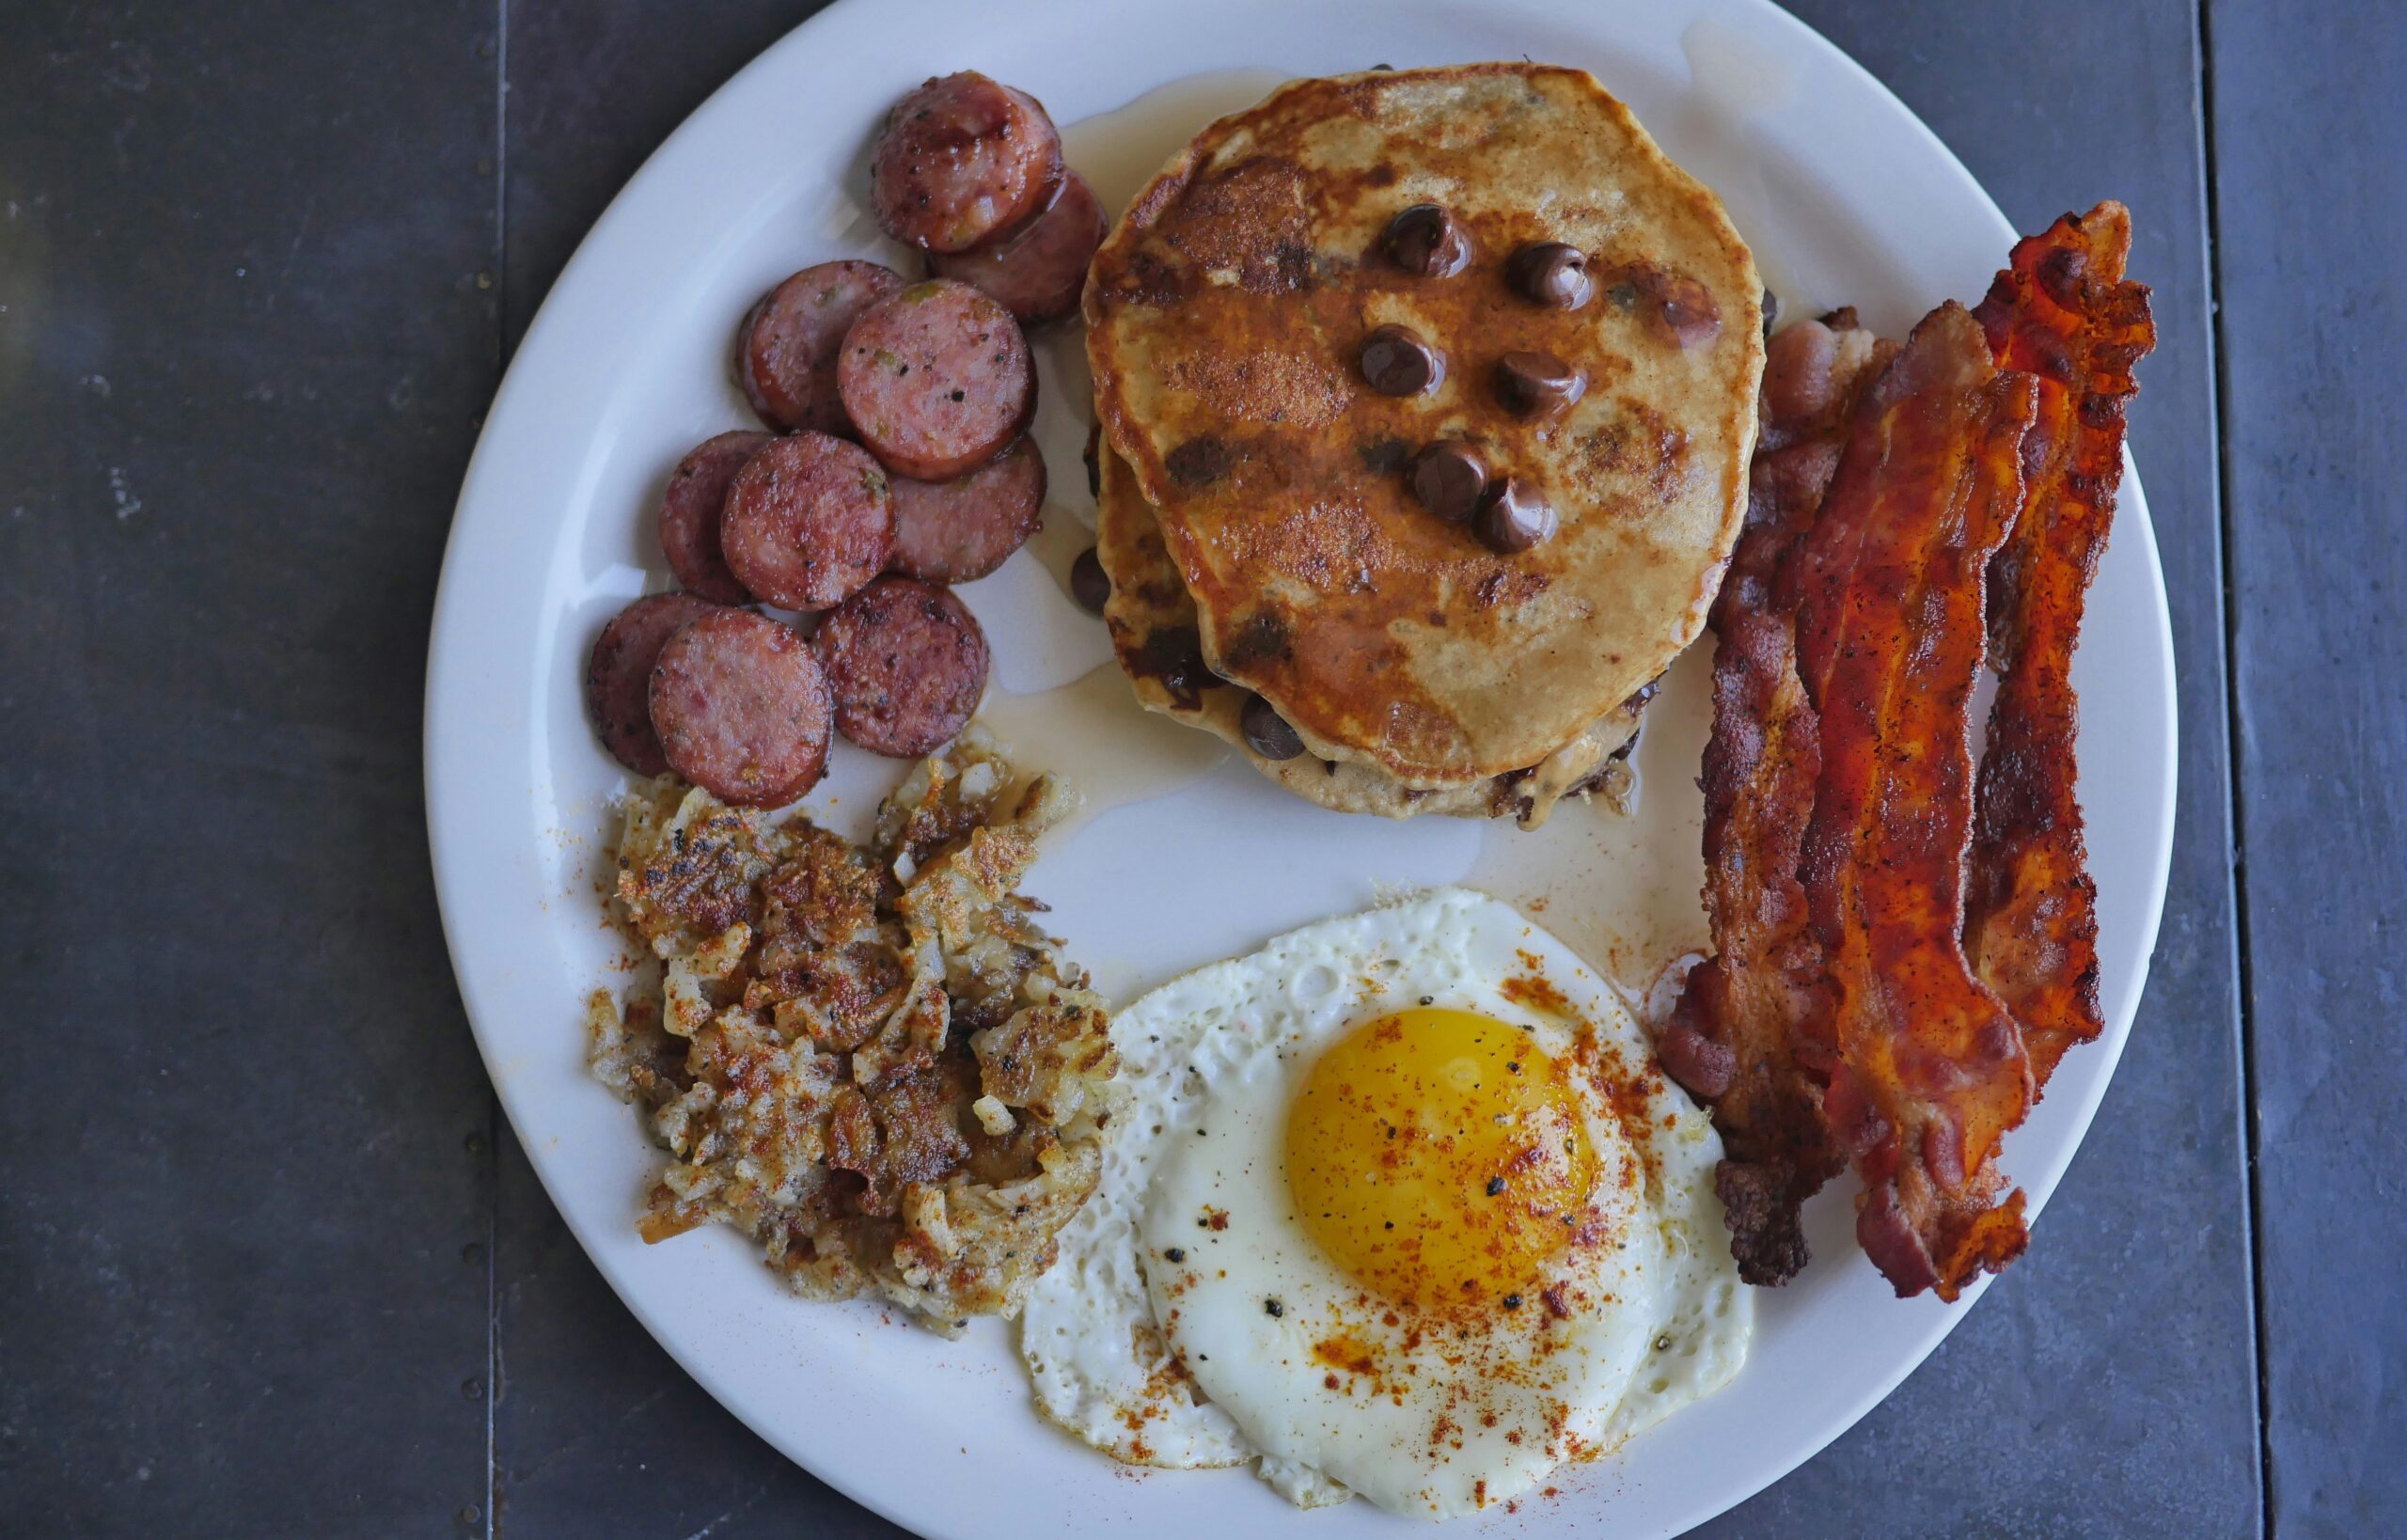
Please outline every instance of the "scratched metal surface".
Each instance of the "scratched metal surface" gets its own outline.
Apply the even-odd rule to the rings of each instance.
[[[0,1140],[0,1504],[27,1534],[847,1536],[896,1532],[784,1462],[683,1376],[597,1280],[496,1117],[443,957],[426,864],[417,771],[423,636],[453,494],[500,368],[556,272],[626,175],[725,77],[814,8],[793,0],[275,4],[222,8],[34,0],[0,17],[0,992],[17,1055]],[[2407,1527],[2400,1426],[2399,1051],[2398,796],[2401,459],[2394,423],[2407,253],[2407,44],[2396,19],[2342,6],[2048,0],[1976,8],[1812,0],[1795,8],[1905,97],[2026,228],[2107,195],[2132,205],[2163,337],[2132,417],[2173,598],[2183,730],[2179,846],[2151,984],[2121,1075],[2027,1258],[1896,1395],[1819,1457],[1707,1532],[1736,1535],[2373,1534]]]

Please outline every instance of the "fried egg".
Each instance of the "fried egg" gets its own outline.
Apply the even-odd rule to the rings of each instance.
[[[1620,1000],[1562,945],[1501,901],[1453,888],[1298,930],[1248,955],[1190,973],[1122,1010],[1113,1028],[1129,1097],[1107,1134],[1104,1175],[1025,1307],[1021,1344],[1043,1411],[1122,1461],[1180,1469],[1257,1462],[1260,1474],[1292,1501],[1313,1507],[1358,1493],[1389,1511],[1430,1516],[1463,1515],[1527,1492],[1561,1462],[1601,1454],[1737,1375],[1752,1331],[1752,1304],[1730,1262],[1711,1178],[1722,1147],[1707,1120],[1655,1069],[1643,1034]]]

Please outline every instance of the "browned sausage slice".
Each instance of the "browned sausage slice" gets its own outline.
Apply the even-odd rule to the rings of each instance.
[[[958,252],[1015,227],[1044,207],[1062,171],[1059,134],[1041,103],[975,71],[930,79],[896,104],[872,155],[872,205],[881,228],[897,240],[934,252]]]
[[[739,605],[753,598],[727,566],[721,545],[721,518],[729,488],[742,465],[771,440],[772,434],[739,430],[716,435],[688,452],[672,473],[657,518],[658,536],[666,558],[680,585],[689,593],[717,603]]]
[[[732,805],[777,807],[794,800],[814,786],[824,771],[829,742],[831,700],[826,677],[809,644],[792,627],[747,610],[717,609],[676,633],[661,650],[649,684],[650,712],[669,767]]]
[[[844,335],[863,309],[904,285],[902,276],[879,263],[848,259],[821,263],[790,275],[756,303],[740,327],[735,353],[736,374],[747,400],[764,423],[782,431],[810,430],[844,436],[849,431],[836,387],[836,365]]]
[[[1031,439],[1023,436],[1002,454],[982,466],[950,481],[925,482],[897,477],[892,481],[897,530],[888,570],[927,582],[952,584],[972,581],[993,573],[1041,526],[1041,513],[1046,491],[1046,473],[1042,456]]]
[[[957,254],[928,254],[927,262],[932,275],[970,283],[1004,305],[1024,326],[1067,315],[1078,308],[1089,266],[1108,229],[1102,204],[1082,178],[1068,170],[1048,206],[1019,230]]]
[[[861,315],[847,337],[839,367],[839,387],[847,415],[873,453],[893,472],[925,480],[949,480],[990,460],[1029,424],[1035,405],[1035,380],[1028,346],[1016,322],[999,303],[967,284],[938,279],[912,285],[878,302]]]
[[[884,567],[893,541],[894,514],[888,476],[873,458],[857,445],[817,432],[807,432],[773,440],[742,466],[729,491],[720,532],[726,559],[738,582],[761,599],[787,608],[815,610],[830,607],[869,582]]]
[[[956,735],[975,713],[986,684],[989,658],[983,632],[960,600],[948,590],[905,577],[887,576],[861,590],[827,617],[812,639],[834,697],[836,728],[858,746],[890,757],[915,757],[931,752]]]
[[[653,727],[649,707],[650,677],[660,652],[673,635],[704,616],[720,612],[722,606],[686,593],[663,593],[637,599],[605,625],[590,657],[585,687],[588,706],[605,747],[624,766],[638,776],[658,776],[669,764]]]

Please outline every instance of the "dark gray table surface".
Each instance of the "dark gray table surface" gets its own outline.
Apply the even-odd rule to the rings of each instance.
[[[17,1057],[0,1133],[0,1531],[29,1534],[713,1536],[895,1533],[789,1465],[686,1379],[610,1295],[560,1224],[496,1108],[449,977],[424,846],[419,729],[425,631],[454,494],[498,374],[555,273],[640,159],[730,73],[815,8],[806,1],[164,4],[24,0],[0,11],[0,1004]],[[2121,1071],[2027,1258],[1885,1404],[1811,1464],[1705,1531],[1715,1535],[2379,1535],[2407,1532],[2407,1245],[2400,1208],[2407,714],[2407,12],[2339,0],[2022,0],[2014,5],[1808,0],[1797,10],[1900,93],[2027,228],[2107,195],[2131,204],[2162,333],[2132,419],[2174,608],[2181,726],[2179,847],[2147,994]]]

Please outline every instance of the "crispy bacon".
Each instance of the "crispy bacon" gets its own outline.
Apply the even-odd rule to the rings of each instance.
[[[1984,574],[2022,505],[2022,444],[2037,407],[2036,381],[1997,368],[1979,323],[1954,303],[1931,312],[1859,407],[1837,474],[1798,556],[1800,674],[1819,717],[1822,766],[1801,870],[1817,934],[1829,957],[1837,1057],[1824,1104],[1833,1130],[1864,1180],[1857,1236],[1901,1296],[1931,1287],[1952,1301],[1974,1275],[2009,1262],[2026,1244],[2020,1190],[1999,1202],[1998,1142],[2030,1107],[2031,1075],[2015,1018],[1973,971],[1963,950],[1963,872],[1973,804],[1969,707],[1985,644]]]
[[[1798,1207],[1846,1164],[1822,1114],[1822,1088],[1833,1061],[1825,959],[1796,875],[1820,764],[1817,722],[1796,671],[1794,598],[1780,581],[1791,551],[1811,522],[1836,468],[1853,398],[1896,352],[1841,314],[1784,330],[1768,350],[1758,448],[1752,469],[1748,518],[1710,617],[1716,636],[1713,728],[1704,759],[1706,906],[1716,953],[1693,969],[1657,1048],[1666,1071],[1713,1106],[1727,1155],[1716,1175],[1741,1278],[1753,1284],[1785,1283],[1807,1260]]]
[[[2088,585],[2109,535],[2121,472],[2126,401],[2136,390],[2132,369],[2155,343],[2147,287],[2122,280],[2131,238],[2128,210],[2108,201],[2020,243],[1975,312],[2000,364],[2038,377],[2038,413],[2025,448],[2026,496],[2022,520],[1990,568],[1993,662],[2001,676],[1980,770],[1967,893],[1966,946],[1977,972],[2021,1023],[2036,1086],[2042,1088],[2064,1052],[2100,1034],[2094,885],[2086,872],[2083,821],[2075,796],[2077,707],[2069,670]]]

